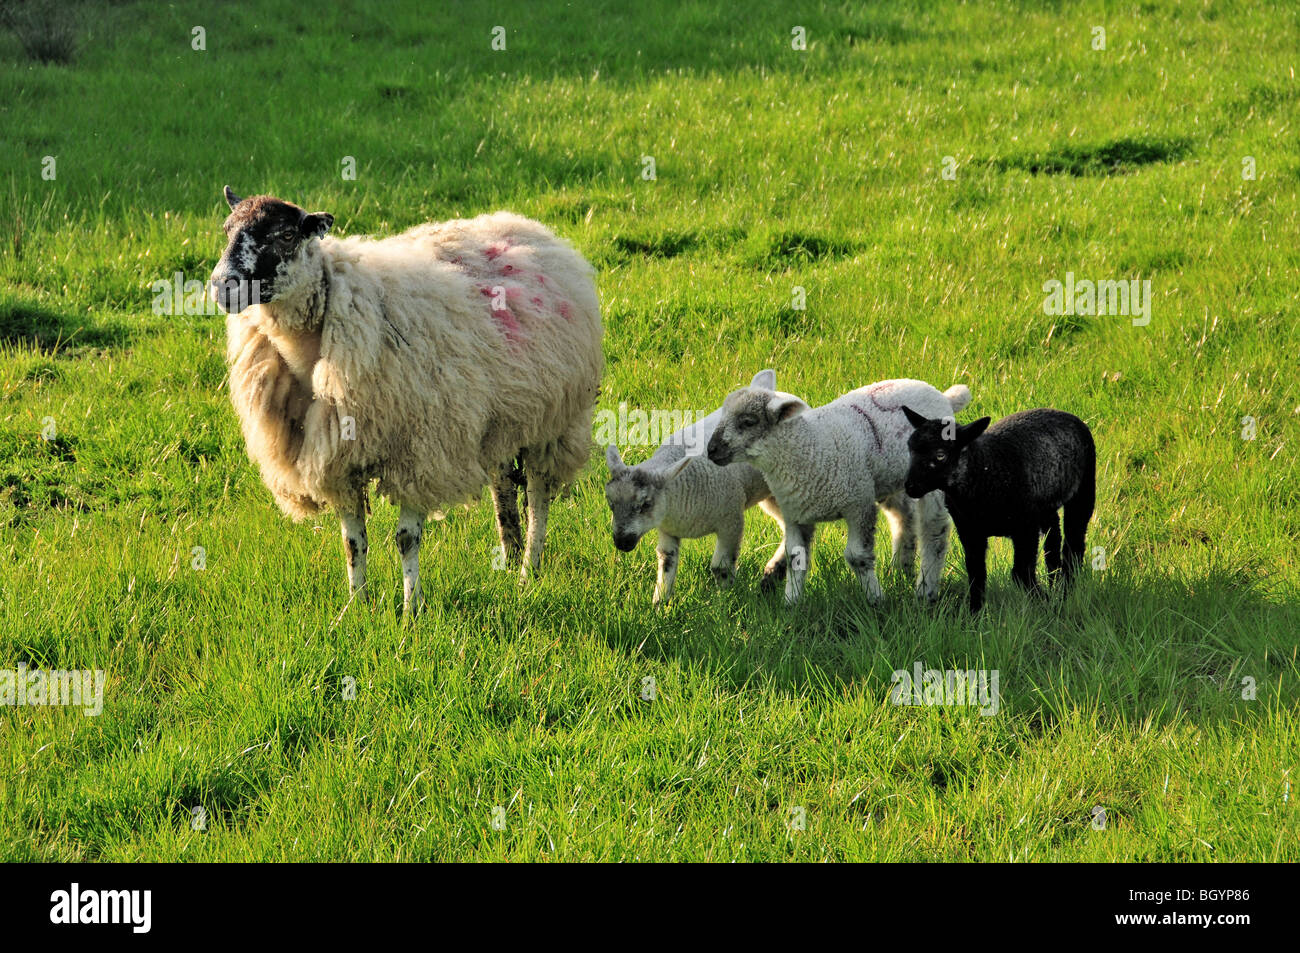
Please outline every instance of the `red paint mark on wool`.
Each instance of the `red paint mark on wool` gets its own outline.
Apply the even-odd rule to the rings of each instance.
[[[572,320],[571,305],[567,302],[560,302],[558,309],[560,315],[567,320]]]
[[[508,309],[503,308],[492,310],[491,314],[503,331],[508,339],[514,341],[518,339],[521,333],[521,327],[513,312]]]
[[[484,249],[484,255],[489,260],[493,260],[500,256],[505,251],[503,247],[496,245],[491,245]]]
[[[530,299],[531,303],[536,307],[540,309],[544,306],[543,299],[539,296],[535,296]]]
[[[512,273],[516,270],[514,266],[510,264],[503,265],[502,272],[503,275],[508,275]]]

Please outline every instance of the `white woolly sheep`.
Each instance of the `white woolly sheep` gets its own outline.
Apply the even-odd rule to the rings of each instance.
[[[402,564],[405,613],[421,605],[417,557],[427,512],[469,500],[490,482],[505,557],[517,561],[522,545],[516,487],[524,479],[528,524],[522,571],[535,570],[542,555],[550,500],[588,460],[592,415],[603,365],[602,330],[592,268],[573,248],[536,222],[506,213],[421,225],[384,240],[324,238],[334,219],[266,195],[240,199],[226,187],[228,246],[212,274],[211,286],[227,320],[230,391],[249,451],[280,508],[296,520],[332,506],[341,517],[350,590],[355,594],[365,585],[369,483],[400,507],[396,541]]]
[[[752,387],[732,392],[723,404],[723,415],[709,443],[708,457],[720,466],[742,458],[761,471],[785,520],[787,567],[785,601],[792,605],[801,599],[808,567],[808,555],[817,523],[843,519],[849,531],[845,557],[872,603],[883,595],[875,570],[874,538],[877,502],[886,510],[892,529],[894,567],[909,571],[915,562],[918,515],[922,540],[922,566],[916,582],[917,594],[934,600],[949,542],[949,519],[940,493],[929,494],[916,505],[903,491],[909,461],[907,439],[912,429],[901,409],[904,403],[938,417],[954,414],[970,401],[970,390],[957,384],[944,393],[919,380],[886,380],[856,390],[814,410],[797,397]]]
[[[780,524],[781,515],[761,474],[745,462],[717,467],[702,454],[722,414],[720,409],[670,435],[648,460],[631,467],[624,464],[616,446],[607,447],[606,458],[611,477],[604,490],[613,517],[612,530],[616,547],[630,553],[642,536],[653,529],[658,529],[657,553],[658,573],[652,601],[657,605],[671,598],[676,577],[681,539],[717,535],[710,571],[720,585],[732,582],[743,534],[745,510],[757,504]],[[775,372],[769,369],[755,375],[751,387],[775,388]],[[769,584],[776,567],[783,563],[784,541],[764,571],[764,584]]]

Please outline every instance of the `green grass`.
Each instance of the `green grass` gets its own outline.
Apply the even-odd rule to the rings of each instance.
[[[104,714],[31,707],[0,710],[0,858],[48,860],[447,859],[1298,860],[1295,770],[1300,741],[1297,297],[1300,166],[1294,148],[1297,9],[1246,3],[815,4],[795,17],[780,3],[592,5],[594,23],[553,2],[515,10],[316,8],[265,0],[239,13],[194,4],[78,6],[78,51],[69,65],[31,63],[14,35],[0,38],[0,665],[107,670]],[[966,578],[955,545],[937,609],[915,605],[903,580],[890,578],[884,607],[867,606],[842,559],[843,527],[819,535],[806,602],[794,613],[756,588],[776,531],[753,517],[736,587],[719,592],[708,582],[709,543],[686,542],[675,603],[652,613],[653,541],[624,556],[611,546],[599,455],[553,512],[545,572],[526,587],[492,568],[493,526],[486,499],[429,527],[423,561],[428,614],[403,625],[392,506],[374,501],[370,603],[348,606],[337,523],[292,524],[278,513],[247,459],[225,388],[221,318],[153,316],[150,284],[177,271],[204,279],[221,251],[222,184],[334,212],[337,234],[388,233],[421,221],[509,208],[551,224],[597,265],[607,331],[601,408],[703,409],[768,365],[782,386],[815,404],[878,378],[908,376],[973,388],[969,417],[1053,405],[1085,418],[1099,442],[1099,502],[1088,540],[1107,556],[1068,599],[1031,603],[1009,584],[1009,543],[993,544],[989,608],[974,620],[961,608]],[[1152,280],[1153,321],[1044,315],[1042,283],[1070,271],[1080,278]],[[925,666],[998,670],[1000,711],[890,705],[891,671]],[[808,28],[809,50],[789,49],[794,24]],[[488,47],[496,23],[508,27],[508,51]],[[194,25],[207,27],[207,52],[189,48]],[[655,156],[657,180],[641,180],[642,155]],[[1107,50],[1089,46],[1096,24],[1107,26]],[[806,288],[807,311],[790,308],[793,286]],[[356,158],[356,181],[340,178],[342,157]]]

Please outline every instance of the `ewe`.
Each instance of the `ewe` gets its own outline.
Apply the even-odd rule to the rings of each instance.
[[[744,462],[718,467],[701,453],[713,433],[721,414],[720,409],[670,435],[649,459],[630,468],[624,464],[615,445],[607,448],[606,459],[612,476],[606,486],[606,497],[612,513],[615,546],[629,553],[644,534],[657,528],[658,573],[652,601],[655,606],[671,598],[676,576],[681,539],[717,535],[711,566],[713,577],[724,587],[732,581],[743,534],[745,510],[758,503],[779,524],[782,518],[760,473]],[[764,586],[780,576],[776,567],[783,565],[784,541],[768,564],[763,577]],[[751,386],[772,390],[775,386],[775,372],[769,369],[754,376]]]
[[[886,380],[855,390],[815,410],[795,396],[752,387],[735,391],[725,399],[721,419],[709,443],[708,458],[721,466],[741,457],[761,472],[772,492],[785,522],[786,602],[794,605],[802,595],[816,523],[844,519],[849,534],[844,556],[873,603],[883,594],[875,572],[874,538],[877,502],[883,504],[892,526],[894,567],[907,570],[915,564],[918,511],[922,541],[922,563],[916,586],[917,593],[933,601],[948,547],[949,521],[940,494],[931,494],[916,505],[902,492],[908,461],[906,436],[910,429],[901,409],[903,402],[941,416],[955,414],[971,400],[970,390],[959,384],[942,393],[923,381]]]
[[[915,429],[909,440],[911,459],[905,487],[913,499],[942,491],[964,551],[969,581],[970,611],[978,612],[985,600],[987,539],[991,536],[1012,538],[1014,548],[1013,580],[1029,591],[1042,592],[1035,577],[1039,534],[1045,532],[1044,561],[1053,580],[1062,572],[1063,588],[1068,585],[1083,558],[1087,525],[1095,505],[1096,450],[1088,425],[1072,414],[1050,409],[1035,409],[1012,414],[990,427],[988,416],[959,427],[951,421],[933,420],[909,407],[902,408]],[[1064,562],[1062,566],[1061,533],[1056,510],[1064,507]]]
[[[536,222],[505,213],[424,225],[383,240],[325,238],[334,218],[269,196],[240,199],[226,187],[228,246],[212,274],[211,285],[227,320],[230,389],[249,452],[281,509],[297,520],[331,505],[341,516],[350,590],[364,586],[367,549],[365,522],[370,481],[401,510],[395,540],[401,555],[405,613],[419,608],[418,553],[427,512],[471,499],[491,482],[501,544],[508,559],[517,560],[522,545],[515,478],[526,481],[528,525],[522,572],[536,569],[542,554],[550,500],[588,459],[592,415],[603,364],[602,331],[591,268],[573,248]]]

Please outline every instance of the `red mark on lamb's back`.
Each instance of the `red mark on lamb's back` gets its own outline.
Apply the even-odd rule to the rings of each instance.
[[[502,246],[493,244],[486,247],[483,252],[486,258],[490,260],[494,260],[502,254],[504,250]]]
[[[517,341],[521,335],[521,325],[512,311],[507,308],[492,309],[492,316],[510,341]]]
[[[848,405],[863,417],[869,426],[877,449],[881,449],[883,445],[875,422],[872,417],[867,411],[855,404],[851,403]]]
[[[566,301],[561,301],[558,306],[558,312],[565,320],[572,320],[572,311],[570,303]]]
[[[891,411],[899,410],[902,404],[901,398],[892,403],[885,402],[880,399],[880,395],[886,395],[896,387],[894,381],[887,381],[878,384],[872,385],[868,388],[868,394],[875,405],[882,410]]]

